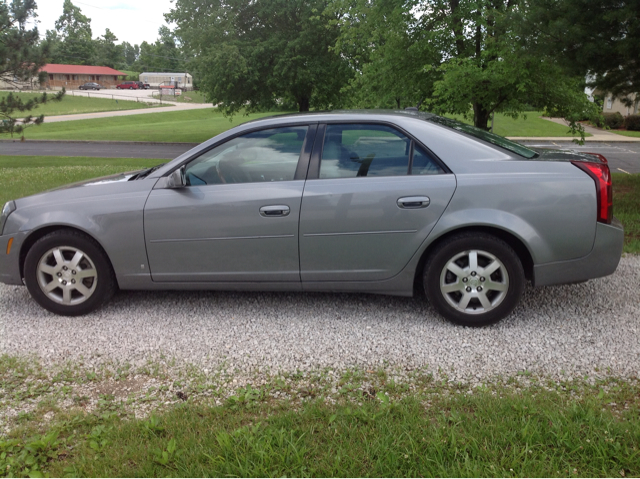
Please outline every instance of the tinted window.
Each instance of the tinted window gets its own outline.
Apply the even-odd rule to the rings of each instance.
[[[373,176],[392,176],[407,175],[408,169],[411,140],[400,132],[390,127],[379,125],[355,124],[345,124],[341,125],[327,125],[324,141],[319,178],[341,178]]]
[[[293,127],[277,128],[250,133],[233,139],[205,153],[188,164],[186,171],[187,185],[224,184],[293,180],[307,130],[307,126]]]
[[[414,150],[412,168],[412,175],[425,175],[442,174],[446,172],[442,168],[424,149],[417,145],[414,145]]]

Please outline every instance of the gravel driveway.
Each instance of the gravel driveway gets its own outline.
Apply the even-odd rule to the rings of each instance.
[[[135,366],[162,355],[205,368],[218,369],[221,365],[247,373],[262,371],[291,371],[329,367],[341,369],[356,366],[375,368],[384,364],[408,368],[425,367],[434,372],[443,371],[453,380],[481,379],[527,371],[562,378],[611,374],[627,377],[640,377],[640,256],[626,255],[613,276],[575,285],[534,289],[527,287],[522,303],[508,319],[495,326],[483,329],[471,329],[454,326],[437,317],[425,300],[367,295],[199,292],[122,292],[105,308],[86,317],[68,318],[55,316],[41,309],[29,297],[26,288],[0,285],[0,352],[14,355],[37,354],[46,363],[83,358],[88,366],[113,361],[128,362]]]

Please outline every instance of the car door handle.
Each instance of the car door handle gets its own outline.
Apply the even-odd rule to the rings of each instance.
[[[260,215],[264,217],[281,217],[289,215],[291,209],[286,205],[271,205],[269,206],[264,206],[260,208]]]
[[[430,203],[430,199],[425,196],[415,196],[413,197],[408,197],[398,198],[397,203],[398,207],[405,209],[415,209],[428,207]]]

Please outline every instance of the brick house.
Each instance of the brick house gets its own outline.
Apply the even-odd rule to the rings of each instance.
[[[75,90],[81,85],[88,82],[95,82],[100,84],[106,89],[115,87],[121,80],[126,74],[117,70],[104,66],[71,65],[61,64],[46,64],[39,70],[48,73],[43,87],[54,90],[59,90],[63,87],[69,90]]]

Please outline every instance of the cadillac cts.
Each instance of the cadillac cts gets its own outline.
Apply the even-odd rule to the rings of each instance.
[[[604,156],[530,149],[501,137],[442,117],[415,111],[349,112],[284,115],[248,122],[207,141],[165,165],[83,182],[6,203],[0,221],[0,282],[25,286],[42,307],[61,315],[83,315],[101,306],[118,290],[230,290],[364,292],[406,296],[422,291],[439,314],[460,325],[480,326],[496,322],[511,313],[520,300],[527,279],[537,286],[579,282],[614,273],[623,247],[623,228],[613,217],[610,172]]]

